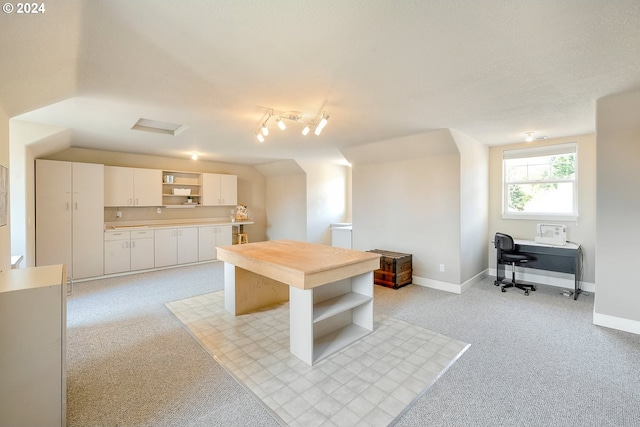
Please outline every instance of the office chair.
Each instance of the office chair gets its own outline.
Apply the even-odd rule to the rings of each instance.
[[[494,283],[495,286],[501,286],[502,292],[506,292],[506,288],[515,287],[523,290],[525,295],[528,296],[530,290],[536,291],[535,285],[517,283],[515,279],[515,269],[516,265],[523,265],[536,258],[529,255],[518,253],[515,249],[515,244],[512,237],[509,235],[501,233],[496,233],[494,239],[494,243],[496,250],[497,259],[496,268],[496,280]],[[501,281],[498,281],[498,268],[500,264],[511,264],[512,268],[512,277],[510,282],[506,278]]]

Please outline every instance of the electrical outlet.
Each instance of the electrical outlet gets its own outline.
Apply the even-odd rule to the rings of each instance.
[[[121,218],[122,216],[122,212],[120,211],[116,211],[116,218]]]
[[[440,272],[444,272],[445,271],[445,267],[444,264],[440,264],[439,267]]]
[[[157,209],[157,213],[160,214],[161,214],[161,209],[159,206]]]

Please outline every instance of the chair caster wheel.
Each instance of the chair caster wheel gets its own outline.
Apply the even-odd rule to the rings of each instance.
[[[502,288],[501,289],[502,292],[506,292],[506,289]]]
[[[529,296],[529,291],[525,291],[524,294],[525,296]]]
[[[534,287],[531,288],[532,291],[536,291],[537,289]]]

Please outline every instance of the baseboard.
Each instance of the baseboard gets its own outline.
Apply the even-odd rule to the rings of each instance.
[[[575,280],[573,274],[546,272],[550,275],[532,273],[528,270],[517,268],[516,271],[516,280],[521,280],[528,282],[564,288],[573,289],[575,288]],[[582,281],[580,283],[582,291],[595,293],[596,288],[595,283]],[[489,268],[489,276],[496,276],[496,268]],[[510,275],[510,267],[507,267],[507,275]]]
[[[640,321],[636,321],[603,314],[597,313],[594,310],[593,319],[593,324],[595,325],[623,331],[640,335]]]
[[[488,276],[488,270],[484,270],[475,276],[461,284],[456,284],[434,280],[417,276],[413,276],[413,284],[443,291],[460,294],[467,290],[476,283]]]

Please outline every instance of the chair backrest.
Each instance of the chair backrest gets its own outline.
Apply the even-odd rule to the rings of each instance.
[[[494,242],[495,248],[499,248],[503,251],[512,251],[516,248],[512,237],[509,235],[501,233],[496,233],[494,238]]]

